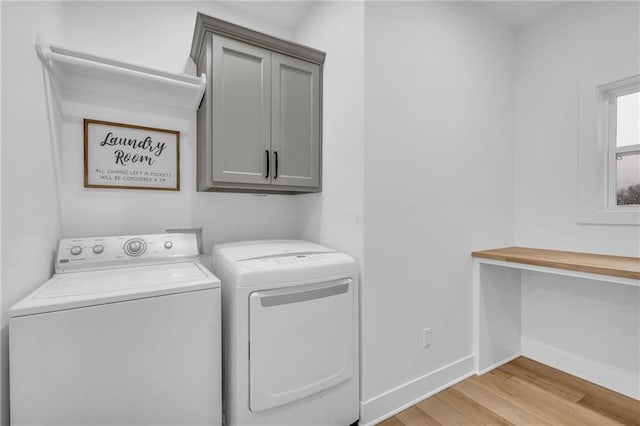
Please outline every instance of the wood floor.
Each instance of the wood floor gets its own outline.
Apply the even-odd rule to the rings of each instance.
[[[473,376],[411,407],[379,424],[379,426],[479,425],[592,425],[596,426],[617,425],[640,425],[640,402],[534,361],[521,357],[482,376]]]

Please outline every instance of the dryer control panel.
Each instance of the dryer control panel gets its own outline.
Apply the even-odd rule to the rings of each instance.
[[[73,238],[64,238],[59,241],[55,268],[57,273],[118,267],[134,266],[138,264],[151,264],[195,260],[198,256],[198,246],[195,234],[189,233],[172,233],[168,234],[158,234]]]

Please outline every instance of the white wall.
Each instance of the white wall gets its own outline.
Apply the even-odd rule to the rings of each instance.
[[[295,38],[298,42],[312,46],[326,52],[327,56],[324,66],[323,87],[323,192],[298,196],[296,234],[299,238],[311,240],[348,253],[356,259],[363,271],[363,230],[364,160],[364,4],[357,2],[324,2],[314,4],[297,28]]]
[[[195,23],[196,12],[200,11],[222,19],[279,37],[292,39],[293,29],[259,19],[233,7],[232,2],[200,1],[162,1],[114,2],[106,1],[100,2],[90,1],[78,2],[64,2],[64,46],[71,48],[171,72],[182,72],[188,60]],[[259,1],[261,8],[277,7],[278,2]],[[253,2],[245,2],[245,10]]]
[[[1,2],[2,18],[1,24],[2,38],[2,128],[2,182],[1,193],[2,245],[1,296],[2,302],[0,366],[1,424],[8,425],[8,308],[27,293],[49,278],[52,269],[53,251],[61,230],[51,146],[52,134],[59,134],[55,127],[51,133],[48,113],[44,74],[34,48],[34,36],[39,33],[49,37],[60,37],[62,29],[61,24],[62,6],[55,3],[23,3]]]
[[[635,2],[607,2],[573,2],[553,14],[522,29],[517,33],[515,140],[516,219],[515,235],[517,244],[537,247],[595,252],[634,256],[640,255],[640,226],[581,225],[577,223],[578,110],[580,83],[617,69],[635,69],[640,73],[639,4]]]
[[[635,398],[640,398],[640,287],[536,273],[522,272],[522,329],[521,348],[524,355]]]
[[[142,111],[131,103],[91,98],[92,104],[75,105],[65,119],[62,167],[64,171],[63,204],[63,235],[68,236],[82,235],[163,232],[166,227],[204,227],[205,252],[209,253],[213,244],[233,240],[267,238],[292,238],[295,230],[295,200],[291,196],[209,193],[195,192],[196,170],[195,112],[172,111],[146,106]],[[64,45],[70,48],[119,59],[173,72],[180,72],[184,69],[194,70],[188,57],[194,28],[196,12],[200,11],[283,38],[292,38],[292,30],[252,18],[242,12],[215,2],[103,2],[67,2],[64,8]],[[85,117],[171,129],[181,130],[181,191],[177,193],[147,191],[83,189],[82,184],[82,149],[74,148],[82,145],[82,121]]]
[[[577,224],[579,91],[581,83],[618,69],[635,68],[640,73],[640,5],[636,2],[574,2],[553,14],[518,31],[517,38],[515,117],[515,239],[517,245],[633,256],[640,256],[640,226]],[[624,288],[611,284],[535,274],[522,274],[522,308],[523,353],[599,383],[617,381],[619,385],[635,381],[636,391],[640,378],[640,292],[637,288]]]
[[[363,397],[366,422],[471,371],[471,250],[509,245],[513,242],[513,144],[512,133],[514,36],[512,31],[470,3],[440,2],[372,2],[365,5],[365,239],[366,279],[363,286]],[[422,348],[422,332],[424,327],[432,327],[433,343],[430,349]]]

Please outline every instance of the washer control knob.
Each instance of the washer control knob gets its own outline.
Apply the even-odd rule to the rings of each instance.
[[[74,246],[70,249],[70,253],[75,256],[76,256],[81,254],[83,250],[81,246],[76,246],[78,245]]]
[[[139,252],[142,248],[142,246],[140,242],[138,241],[133,241],[128,244],[128,248],[130,252],[135,253]]]
[[[138,256],[144,253],[146,249],[146,244],[143,240],[136,238],[126,241],[124,248],[126,254],[130,256]]]
[[[164,248],[167,249],[171,249],[173,246],[173,242],[171,241],[166,241],[164,244]]]
[[[101,254],[104,250],[104,246],[100,244],[93,246],[93,253],[97,254]]]

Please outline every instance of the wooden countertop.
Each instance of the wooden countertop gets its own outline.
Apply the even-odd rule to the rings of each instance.
[[[519,247],[503,248],[471,252],[473,257],[525,264],[576,271],[634,279],[640,280],[640,257],[627,257],[575,252]]]

